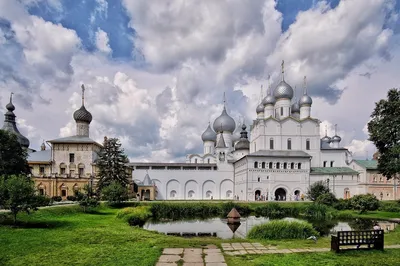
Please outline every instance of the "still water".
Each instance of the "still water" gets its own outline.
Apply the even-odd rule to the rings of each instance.
[[[170,221],[158,221],[150,220],[144,224],[143,229],[152,230],[171,235],[192,236],[213,236],[224,239],[239,238],[245,238],[250,230],[253,226],[269,222],[270,218],[250,216],[241,219],[240,225],[228,225],[226,219],[218,218],[212,218],[203,220],[199,219]],[[322,236],[337,232],[337,231],[360,230],[365,230],[372,229],[375,222],[374,220],[357,219],[349,221],[310,221],[318,232],[319,231]],[[392,231],[397,225],[396,223],[384,221],[377,222],[384,231]],[[301,220],[299,219],[287,217],[282,220]]]

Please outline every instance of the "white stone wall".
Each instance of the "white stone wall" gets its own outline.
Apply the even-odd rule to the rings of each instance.
[[[311,184],[318,181],[322,180],[328,184],[327,179],[329,179],[329,187],[331,191],[335,194],[337,198],[344,198],[345,190],[349,190],[351,196],[364,193],[360,189],[358,185],[359,183],[357,177],[357,175],[310,175]]]

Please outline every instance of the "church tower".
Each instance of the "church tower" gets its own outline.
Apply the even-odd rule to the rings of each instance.
[[[85,88],[83,84],[82,83],[81,89],[82,87],[82,105],[79,109],[74,112],[73,117],[76,122],[76,135],[78,136],[82,136],[89,137],[89,127],[92,120],[92,116],[90,112],[86,110],[85,106],[84,105],[84,96]]]
[[[14,113],[15,107],[12,102],[12,97],[13,93],[11,93],[10,97],[10,101],[6,106],[7,111],[4,116],[5,116],[4,124],[2,128],[2,130],[4,130],[14,134],[17,136],[17,139],[21,146],[27,149],[29,148],[30,143],[29,139],[22,135],[19,131],[16,124],[16,116]]]

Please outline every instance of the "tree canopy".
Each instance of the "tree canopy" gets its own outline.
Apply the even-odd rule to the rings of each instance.
[[[320,196],[324,194],[329,193],[330,191],[327,185],[324,181],[318,181],[312,184],[311,184],[307,191],[307,197],[313,201],[314,201]]]
[[[125,164],[129,162],[127,157],[124,153],[124,149],[121,148],[121,144],[117,138],[110,138],[104,137],[103,147],[98,155],[98,159],[96,162],[98,169],[99,182],[98,183],[98,190],[101,191],[105,187],[109,185],[114,181],[120,184],[125,187],[129,184],[129,180],[130,176],[127,170],[127,165]]]
[[[27,160],[27,151],[22,147],[18,141],[16,136],[9,132],[4,130],[0,130],[0,176],[21,175],[25,175],[30,173],[30,172]]]
[[[383,99],[377,102],[374,110],[371,115],[371,119],[368,125],[368,130],[370,135],[369,140],[373,142],[377,148],[380,155],[378,158],[378,170],[389,179],[394,177],[398,177],[397,175],[400,171],[400,89],[390,89],[387,95],[387,99]]]

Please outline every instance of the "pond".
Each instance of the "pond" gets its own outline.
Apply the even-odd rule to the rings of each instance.
[[[174,235],[187,237],[204,236],[212,236],[224,239],[241,238],[245,238],[252,227],[256,225],[265,223],[271,220],[269,218],[250,216],[240,218],[241,223],[236,225],[227,225],[227,219],[219,218],[184,220],[166,221],[149,220],[144,224],[143,229],[152,230],[169,235]],[[372,229],[375,222],[379,224],[381,228],[387,232],[394,230],[397,225],[396,223],[387,221],[378,221],[366,219],[355,219],[350,221],[334,221],[330,220],[326,221],[309,221],[318,232],[320,232],[321,236],[325,236],[338,231],[357,230],[365,230]],[[300,219],[287,217],[283,220],[302,220]]]

